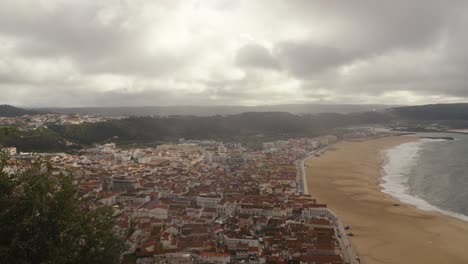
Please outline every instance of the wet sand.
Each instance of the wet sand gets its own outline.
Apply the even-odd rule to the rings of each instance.
[[[347,142],[339,143],[333,151],[327,151],[323,156],[310,158],[305,164],[308,188],[311,195],[340,215],[344,224],[351,226],[350,232],[354,234],[351,240],[363,263],[367,264],[380,263],[404,264],[409,263],[431,263],[438,264],[447,263],[451,264],[468,263],[468,222],[440,214],[422,211],[410,205],[403,204],[389,195],[381,192],[380,181],[380,172],[383,161],[381,150],[416,139],[408,136],[375,139],[359,142]]]

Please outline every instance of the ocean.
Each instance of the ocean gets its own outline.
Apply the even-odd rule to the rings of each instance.
[[[381,185],[383,192],[388,193],[404,203],[411,204],[422,210],[438,212],[468,221],[468,135],[447,133],[421,133],[416,136],[445,137],[452,137],[456,140],[430,139],[420,139],[416,141],[402,144],[382,151],[385,159],[382,169],[382,181]]]

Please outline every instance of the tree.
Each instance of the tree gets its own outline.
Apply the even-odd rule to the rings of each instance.
[[[113,222],[112,209],[108,207],[94,207],[89,199],[79,197],[77,185],[73,181],[72,174],[63,172],[59,173],[52,173],[53,169],[49,164],[38,161],[32,162],[29,166],[14,173],[6,172],[7,157],[3,154],[0,159],[0,263],[118,263],[120,255],[123,249],[123,239],[117,236],[113,229]]]

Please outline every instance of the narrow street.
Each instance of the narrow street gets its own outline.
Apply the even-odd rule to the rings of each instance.
[[[338,236],[337,239],[340,245],[345,263],[354,264],[358,264],[362,263],[353,248],[349,237],[340,218],[332,211],[328,208],[328,216],[332,221],[335,227],[335,232]],[[308,188],[306,182],[306,178],[304,162],[312,156],[321,155],[325,151],[335,145],[330,145],[308,153],[305,157],[301,159],[296,162],[297,172],[297,187],[299,191],[305,194],[309,194]]]

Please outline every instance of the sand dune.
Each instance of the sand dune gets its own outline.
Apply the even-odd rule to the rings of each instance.
[[[389,137],[361,142],[346,142],[338,144],[335,151],[329,151],[320,157],[313,157],[306,162],[307,180],[309,192],[321,202],[327,203],[329,207],[341,216],[344,223],[351,226],[351,230],[355,235],[351,240],[360,256],[363,263],[393,263],[397,264],[412,263],[468,263],[468,222],[436,213],[424,212],[412,206],[403,204],[384,193],[380,192],[380,171],[383,160],[380,150],[416,139],[409,137]]]

